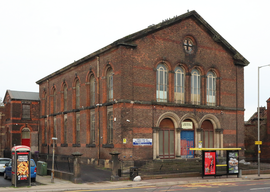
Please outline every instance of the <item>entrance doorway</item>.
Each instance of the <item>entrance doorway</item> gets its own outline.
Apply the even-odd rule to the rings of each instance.
[[[181,134],[181,157],[186,158],[194,158],[194,151],[192,151],[189,149],[194,147],[194,132],[193,130],[191,131],[182,131]]]
[[[23,128],[22,130],[21,139],[22,137],[21,144],[29,147],[30,147],[30,129],[28,128]]]

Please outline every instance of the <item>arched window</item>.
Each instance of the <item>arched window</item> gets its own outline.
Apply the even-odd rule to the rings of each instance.
[[[76,99],[76,109],[79,109],[80,107],[80,83],[78,79],[77,78],[75,85]]]
[[[91,75],[90,80],[90,106],[94,105],[95,103],[95,80],[94,75]]]
[[[75,133],[76,135],[75,134],[76,144],[80,144],[80,112],[77,112],[76,115],[76,131]]]
[[[57,95],[55,87],[53,90],[53,113],[54,113],[58,112],[56,111],[57,105]]]
[[[207,105],[214,106],[216,105],[216,78],[215,74],[211,71],[210,70],[207,74]]]
[[[64,141],[64,144],[67,144],[67,114],[64,114],[64,134],[63,132],[64,136],[64,140],[63,138]]]
[[[107,128],[107,140],[108,144],[113,144],[113,113],[112,111],[108,113]]]
[[[162,159],[171,159],[175,158],[175,136],[174,138],[175,133],[174,131],[175,129],[173,121],[170,119],[167,118],[162,120],[159,126],[160,126],[159,137],[159,157]]]
[[[185,76],[184,71],[181,67],[177,66],[179,67],[176,67],[175,71],[174,80],[174,98],[176,103],[184,103],[184,94],[185,86],[184,88]]]
[[[45,114],[43,115],[47,115],[47,93],[45,91],[44,98],[44,112]]]
[[[91,144],[95,144],[95,115],[94,110],[91,114],[90,112],[90,142]]]
[[[203,142],[203,147],[206,148],[213,148],[214,146],[214,132],[213,125],[210,120],[205,120],[202,124],[203,133],[202,137],[203,136],[202,140]]]
[[[48,127],[47,122],[47,118],[45,119],[44,132],[44,144],[47,144],[47,128],[48,130],[47,125]]]
[[[201,82],[200,75],[199,71],[197,69],[193,69],[191,75],[191,103],[195,105],[199,105],[200,103],[200,86]]]
[[[167,96],[168,78],[168,71],[164,64],[160,64],[157,66],[156,83],[156,97],[158,102],[167,102]]]
[[[112,68],[109,68],[107,71],[107,93],[108,101],[112,101],[113,99],[113,73]]]
[[[67,109],[67,86],[68,85],[64,84],[63,91],[63,95],[64,103],[63,101],[64,105],[64,111],[68,110]]]

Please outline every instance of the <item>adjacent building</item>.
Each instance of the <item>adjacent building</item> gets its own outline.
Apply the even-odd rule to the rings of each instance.
[[[201,142],[204,147],[244,147],[244,67],[250,63],[194,10],[182,15],[151,26],[145,29],[122,38],[103,48],[80,59],[37,81],[39,88],[40,107],[39,126],[39,148],[41,153],[52,153],[52,137],[57,137],[56,146],[56,154],[69,155],[74,152],[81,152],[84,157],[99,159],[110,159],[110,152],[119,152],[122,160],[148,160],[193,158],[198,155],[188,148],[197,146]],[[15,140],[19,142],[24,128],[34,132],[33,126],[25,122],[17,126]]]
[[[38,146],[39,112],[40,111],[39,106],[39,93],[35,92],[15,91],[11,90],[7,90],[3,102],[4,106],[0,107],[0,112],[1,138],[1,149],[3,156],[9,156],[8,152],[10,152],[11,148],[15,145],[26,145],[30,147],[32,152],[38,151]]]

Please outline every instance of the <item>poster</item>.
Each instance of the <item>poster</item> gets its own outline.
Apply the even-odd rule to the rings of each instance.
[[[204,175],[215,175],[216,173],[216,153],[215,151],[213,152],[204,152]]]
[[[228,167],[228,174],[238,174],[238,158],[239,156],[238,151],[228,151],[227,163]]]
[[[29,162],[28,155],[18,155],[17,158],[17,180],[20,181],[27,181],[29,177]]]

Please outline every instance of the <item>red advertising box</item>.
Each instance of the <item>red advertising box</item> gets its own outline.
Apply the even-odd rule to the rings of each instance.
[[[203,175],[205,176],[216,175],[216,151],[203,151]]]

